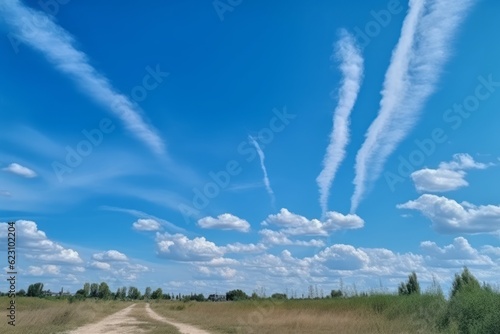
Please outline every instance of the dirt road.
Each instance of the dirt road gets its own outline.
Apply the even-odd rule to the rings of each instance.
[[[177,327],[182,334],[210,334],[210,333],[206,331],[193,326],[171,320],[167,320],[167,319],[159,315],[154,311],[151,309],[149,304],[146,304],[146,310],[149,316],[154,319],[161,322],[167,323],[176,327]]]
[[[83,326],[67,333],[68,334],[124,334],[147,333],[147,331],[136,326],[147,323],[138,321],[133,317],[128,314],[136,304],[134,304],[109,316],[96,323]],[[200,329],[193,326],[165,319],[165,318],[159,315],[150,308],[149,304],[146,304],[146,311],[150,318],[154,320],[172,325],[178,328],[182,334],[211,334],[208,332]]]

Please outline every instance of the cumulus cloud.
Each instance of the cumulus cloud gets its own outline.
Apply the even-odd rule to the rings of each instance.
[[[239,261],[238,261],[234,259],[221,257],[219,258],[215,258],[207,262],[203,262],[204,265],[207,266],[216,266],[214,267],[222,266],[235,265],[239,265]]]
[[[37,174],[31,169],[23,166],[17,163],[11,163],[10,165],[2,169],[4,171],[8,172],[27,178],[33,178],[37,176]]]
[[[133,227],[135,230],[144,231],[157,231],[161,230],[161,224],[157,221],[153,219],[138,219],[137,221],[133,223]]]
[[[487,255],[483,255],[477,250],[473,248],[465,238],[461,237],[456,237],[452,244],[440,248],[435,242],[427,241],[422,242],[420,246],[423,251],[425,258],[427,264],[436,267],[447,267],[460,268],[464,266],[490,266],[495,264]]]
[[[418,192],[445,192],[455,190],[459,188],[468,186],[469,184],[465,179],[466,173],[463,171],[456,171],[444,169],[430,169],[426,168],[414,172],[410,175]]]
[[[322,247],[325,245],[324,241],[315,239],[307,240],[308,241],[300,240],[292,240],[288,238],[284,232],[280,231],[275,231],[267,229],[264,229],[258,232],[263,238],[262,242],[267,245],[289,245],[311,247]]]
[[[433,228],[437,231],[443,233],[467,233],[471,234],[480,233],[491,233],[500,231],[500,206],[494,205],[485,205],[477,206],[467,202],[458,203],[454,200],[430,194],[425,194],[416,199],[396,206],[400,209],[407,209],[420,211],[426,217],[431,220]]]
[[[249,243],[251,244],[243,244],[238,242],[236,243],[229,244],[221,248],[223,249],[225,253],[257,253],[267,250],[266,246],[261,243],[257,244]]]
[[[127,261],[128,259],[126,255],[118,251],[114,250],[109,250],[105,252],[97,253],[93,254],[92,258],[95,260],[100,261]]]
[[[35,276],[56,276],[60,274],[61,273],[60,269],[61,270],[60,266],[54,265],[44,265],[40,266],[29,266],[27,271],[28,275]]]
[[[411,177],[418,192],[443,192],[455,190],[459,188],[468,186],[468,183],[465,179],[466,174],[465,170],[470,169],[484,169],[491,165],[477,162],[468,154],[455,154],[452,161],[448,162],[442,162],[437,169],[432,169],[426,168],[412,172]]]
[[[201,228],[210,229],[233,230],[244,232],[250,232],[250,224],[245,220],[233,215],[228,213],[220,214],[217,218],[209,217],[205,217],[198,220],[198,224]]]
[[[313,258],[314,260],[319,262],[331,269],[338,270],[353,270],[360,269],[367,265],[368,265],[370,259],[367,253],[362,250],[356,248],[351,245],[337,244],[332,246],[328,247],[317,254]]]
[[[213,279],[232,280],[236,278],[237,274],[237,270],[233,268],[227,267],[215,267],[199,266],[198,268],[197,266],[197,271],[200,277],[200,278],[207,279]]]
[[[448,162],[444,162],[439,165],[439,168],[443,169],[452,170],[456,170],[477,169],[484,169],[490,166],[490,164],[481,163],[477,162],[468,154],[463,153],[459,153],[454,155],[452,161]]]
[[[483,253],[489,254],[494,257],[500,259],[500,247],[495,247],[490,245],[486,245],[481,248],[481,249]]]
[[[90,267],[101,270],[110,270],[111,268],[111,264],[104,262],[98,261],[94,261],[89,264],[90,266]]]
[[[172,235],[167,233],[157,233],[156,238],[156,242],[159,256],[169,259],[179,261],[209,261],[215,258],[221,257],[224,253],[222,248],[218,247],[215,243],[208,241],[203,237],[199,237],[192,239],[187,238],[185,235],[177,234]]]
[[[45,232],[39,230],[36,223],[32,221],[22,220],[15,221],[16,227],[16,232],[18,239],[17,247],[25,250],[26,257],[32,259],[47,262],[58,262],[70,264],[77,264],[83,262],[78,252],[74,250],[66,248],[59,244],[47,238]],[[8,223],[0,223],[0,234],[7,235]],[[6,241],[4,240],[0,240],[0,244]]]
[[[280,227],[282,232],[286,235],[303,236],[325,236],[334,231],[345,229],[357,229],[364,226],[364,221],[358,216],[354,214],[343,215],[343,214],[336,212],[327,212],[325,215],[325,221],[323,222],[317,219],[312,219],[310,220],[303,216],[290,212],[286,208],[282,208],[278,214],[269,215],[262,224],[264,226],[268,226],[272,225]]]

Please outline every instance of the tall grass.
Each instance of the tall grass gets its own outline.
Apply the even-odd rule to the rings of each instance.
[[[16,324],[15,328],[7,324],[7,317],[2,314],[2,320],[0,324],[0,333],[16,333],[43,334],[56,333],[75,328],[87,323],[97,321],[127,306],[132,304],[128,302],[96,300],[77,301],[71,303],[65,299],[51,299],[28,297],[16,297]],[[1,309],[5,309],[4,313],[6,314],[9,301],[9,297],[0,297],[0,301]]]
[[[439,317],[446,309],[446,302],[442,296],[432,295],[413,295],[407,296],[385,295],[374,295],[363,297],[307,300],[248,300],[244,301],[215,303],[209,302],[203,303],[191,302],[187,303],[158,301],[150,305],[155,311],[164,316],[184,322],[191,323],[215,333],[270,333],[274,334],[289,333],[382,333],[386,334],[397,333],[437,333],[436,325]]]

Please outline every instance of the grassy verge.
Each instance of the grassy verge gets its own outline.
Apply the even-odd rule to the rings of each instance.
[[[0,326],[0,333],[15,333],[46,334],[64,331],[78,327],[88,323],[95,322],[130,305],[130,302],[112,301],[96,301],[92,300],[78,301],[71,303],[67,300],[21,297],[16,297],[16,324],[15,328],[7,324],[6,309],[9,302],[8,297],[0,297],[0,301],[1,309],[5,309]]]
[[[388,333],[437,333],[435,326],[438,318],[444,311],[447,303],[441,298],[436,296],[407,296],[403,297],[388,295],[373,296],[343,299],[295,300],[278,301],[266,300],[210,303],[212,302],[190,302],[186,303],[161,301],[151,303],[151,307],[158,313],[163,316],[187,323],[191,323],[214,333],[270,333],[274,334],[295,333]]]

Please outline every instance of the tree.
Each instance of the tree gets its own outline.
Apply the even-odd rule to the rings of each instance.
[[[271,298],[274,299],[278,299],[282,300],[287,299],[287,295],[284,293],[275,293],[271,295]]]
[[[200,293],[201,294],[194,294],[190,296],[190,300],[192,300],[200,302],[205,301],[205,299],[204,295]]]
[[[420,294],[420,286],[418,282],[417,276],[415,272],[413,272],[408,276],[408,280],[406,284],[403,282],[399,285],[398,291],[399,295],[403,295]]]
[[[129,299],[136,300],[141,298],[141,294],[138,288],[131,286],[130,286],[128,290],[128,296],[127,296]]]
[[[151,287],[146,287],[144,295],[144,299],[146,299],[146,300],[150,298],[151,297],[151,293],[152,291]]]
[[[235,289],[237,290],[232,290],[226,293],[226,299],[229,300],[243,300],[248,299],[248,295],[246,293],[239,289]]]
[[[342,290],[331,290],[330,296],[333,298],[339,298],[343,296]]]
[[[22,296],[26,296],[26,291],[23,289],[22,289],[17,292],[17,296],[24,297]]]
[[[83,289],[84,293],[82,294],[86,297],[89,297],[90,293],[90,283],[85,283]]]
[[[153,291],[151,295],[151,299],[161,299],[163,294],[162,290],[163,289],[159,288],[154,291]]]
[[[86,298],[85,291],[84,289],[80,289],[76,291],[75,296],[78,300],[82,300]]]
[[[109,287],[107,283],[105,282],[101,282],[98,288],[98,298],[103,299],[109,299],[111,295],[111,292]]]
[[[463,271],[462,271],[461,275],[455,274],[455,278],[452,284],[451,296],[454,297],[457,293],[466,291],[467,292],[475,291],[481,288],[479,281],[474,277],[467,267],[464,267]]]
[[[29,285],[27,293],[27,296],[34,297],[42,297],[43,295],[43,283],[38,282],[38,283],[33,284]]]
[[[97,298],[98,296],[99,289],[99,285],[96,283],[92,283],[90,286],[90,291],[89,296],[92,298]]]
[[[122,300],[126,300],[125,299],[127,296],[127,288],[125,286],[120,289],[119,295],[120,296],[116,297]]]

